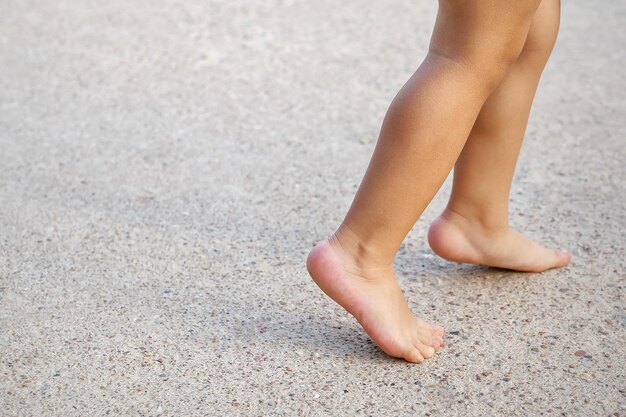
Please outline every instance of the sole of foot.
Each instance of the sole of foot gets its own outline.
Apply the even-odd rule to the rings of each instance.
[[[477,264],[525,272],[541,272],[549,269],[563,267],[570,263],[572,256],[569,251],[544,247],[513,230],[509,229],[493,232],[487,231],[476,222],[472,222],[464,217],[454,212],[447,210],[434,221],[429,230],[428,237],[430,246],[437,255],[447,260],[455,262]]]
[[[443,328],[429,324],[417,317],[411,312],[395,278],[393,267],[377,268],[355,267],[348,254],[343,251],[340,244],[332,238],[326,241],[319,242],[311,251],[307,259],[307,268],[314,282],[332,299],[354,316],[374,342],[388,355],[404,359],[409,362],[420,363],[434,355],[443,345]]]

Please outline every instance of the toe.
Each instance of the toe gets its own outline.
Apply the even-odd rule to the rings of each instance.
[[[418,323],[417,340],[422,344],[428,346],[432,346],[436,351],[445,344],[443,338],[444,332],[443,327],[439,325],[431,325],[424,321],[418,319]]]
[[[562,249],[558,250],[556,250],[559,261],[557,265],[561,267],[564,266],[568,265],[572,258],[572,254],[569,251]]]
[[[416,344],[421,345],[433,347],[435,351],[444,345],[443,337],[431,332],[423,332],[418,334],[417,340],[420,341]]]
[[[434,336],[432,340],[431,346],[435,349],[435,351],[439,350],[440,348],[444,346],[444,341],[442,337],[440,336]]]
[[[534,272],[542,272],[549,269],[556,268],[564,267],[570,262],[571,258],[571,253],[565,250],[544,248],[543,262],[538,263],[535,268],[530,268]]]
[[[403,358],[409,362],[416,363],[422,363],[424,360],[424,358],[420,352],[419,348],[413,347]]]
[[[418,344],[418,349],[422,356],[427,359],[432,357],[435,353],[435,349],[431,346],[424,344]]]
[[[417,338],[413,340],[416,342],[416,346],[419,343],[429,346],[432,345],[433,337],[434,336],[433,332],[429,330],[419,329],[417,332]]]

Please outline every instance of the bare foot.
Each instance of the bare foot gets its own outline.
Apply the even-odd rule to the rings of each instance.
[[[378,268],[357,267],[335,238],[318,243],[311,251],[307,260],[307,268],[314,281],[325,293],[355,317],[367,333],[382,350],[392,356],[402,358],[410,362],[420,363],[429,358],[443,345],[443,329],[438,326],[433,326],[414,316],[410,310],[396,281],[393,266]]]
[[[428,237],[429,243],[434,252],[445,259],[456,262],[479,264],[495,267],[527,272],[541,272],[548,269],[566,266],[571,261],[571,255],[568,251],[546,248],[532,241],[516,231],[509,229],[494,231],[489,231],[482,227],[479,222],[473,222],[447,208],[440,217],[434,221],[429,230]]]

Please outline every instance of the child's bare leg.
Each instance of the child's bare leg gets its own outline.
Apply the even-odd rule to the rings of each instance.
[[[354,315],[374,341],[388,354],[414,362],[420,362],[431,356],[442,343],[442,330],[413,316],[395,279],[392,261],[406,235],[449,173],[463,146],[485,101],[498,85],[522,49],[539,0],[476,0],[469,2],[458,0],[441,0],[439,11],[428,55],[423,63],[395,98],[384,120],[378,143],[368,169],[346,218],[335,234],[327,241],[321,242],[311,251],[307,263],[310,274],[323,291]]]
[[[510,188],[516,162],[526,127],[531,106],[542,71],[552,50],[558,32],[560,8],[560,0],[543,0],[534,16],[523,50],[498,87],[487,100],[482,108],[466,144],[455,166],[453,189],[448,206],[440,218],[433,223],[429,232],[429,239],[432,249],[441,256],[452,261],[475,263],[518,270],[539,272],[551,268],[564,266],[569,263],[571,256],[568,252],[544,248],[508,227],[508,205]]]

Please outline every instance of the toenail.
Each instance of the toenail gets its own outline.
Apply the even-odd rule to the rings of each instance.
[[[406,358],[409,362],[421,364],[424,360],[424,359],[421,355],[419,356],[415,356],[408,358]]]
[[[435,354],[435,350],[433,347],[427,346],[422,350],[422,354],[425,358],[429,358],[431,357]]]

